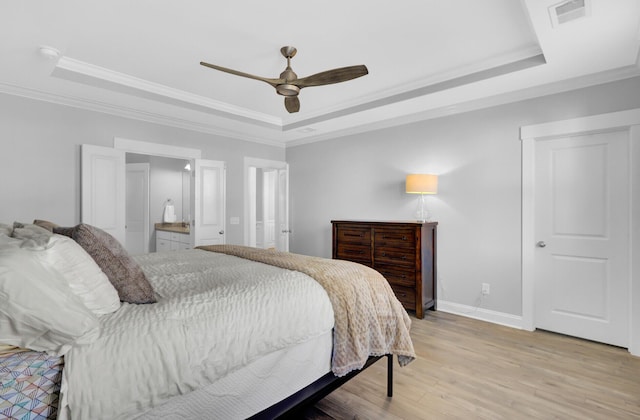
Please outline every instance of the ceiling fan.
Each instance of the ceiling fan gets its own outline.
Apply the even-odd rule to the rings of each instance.
[[[338,68],[318,73],[307,77],[299,78],[290,65],[291,58],[295,56],[297,52],[296,47],[285,46],[280,49],[281,54],[287,59],[287,66],[277,79],[271,78],[266,78],[242,72],[227,68],[204,62],[200,62],[201,65],[232,74],[265,82],[272,86],[276,89],[277,93],[285,97],[285,108],[290,113],[298,112],[300,108],[300,102],[298,96],[301,89],[306,87],[326,85],[348,81],[368,74],[368,68],[364,65],[360,65]]]

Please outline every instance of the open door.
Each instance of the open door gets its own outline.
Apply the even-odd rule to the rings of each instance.
[[[226,193],[225,188],[226,172],[225,163],[221,161],[195,159],[194,182],[193,181],[194,191],[192,195],[192,207],[194,211],[193,229],[195,246],[221,244],[225,244],[225,207]]]
[[[81,221],[99,228],[107,232],[117,239],[124,246],[125,244],[125,195],[126,191],[125,180],[125,155],[124,151],[111,148],[89,145],[81,145]]]
[[[273,204],[273,216],[270,221],[273,226],[268,231],[273,233],[268,246],[284,252],[289,251],[289,238],[291,232],[289,226],[289,187],[288,166],[287,162],[245,157],[245,199],[244,203],[245,219],[245,239],[244,244],[248,246],[265,247],[264,242],[260,240],[266,232],[264,221],[268,219],[264,215],[269,213],[271,204]],[[264,178],[272,179],[267,183],[269,187],[265,188]],[[258,209],[262,210],[260,216],[256,214]],[[269,206],[264,207],[267,202]]]
[[[289,236],[291,231],[289,227],[289,205],[288,201],[289,193],[289,187],[288,168],[279,169],[277,173],[278,178],[277,199],[278,200],[277,211],[278,226],[277,235],[277,249],[281,251],[288,252],[289,250]]]
[[[125,246],[128,253],[134,255],[145,254],[149,252],[149,197],[150,167],[149,163],[130,163],[126,165],[126,241]]]

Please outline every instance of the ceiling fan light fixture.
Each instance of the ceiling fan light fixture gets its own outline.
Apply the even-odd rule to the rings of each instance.
[[[301,89],[297,86],[292,84],[283,84],[276,86],[276,90],[279,95],[286,96],[296,96],[299,94],[300,90]]]

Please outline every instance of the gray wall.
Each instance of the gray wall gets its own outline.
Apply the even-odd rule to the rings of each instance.
[[[29,222],[36,218],[50,220],[62,225],[72,225],[80,222],[80,145],[85,144],[112,147],[114,137],[200,149],[204,159],[225,161],[227,165],[227,227],[227,242],[240,244],[244,241],[243,225],[243,172],[245,156],[282,161],[285,156],[285,149],[148,123],[32,100],[0,93],[0,221],[5,224],[17,220]],[[228,218],[235,216],[242,218],[240,225],[229,225]]]
[[[628,80],[443,118],[286,149],[286,159],[290,165],[291,199],[291,251],[299,253],[329,257],[331,252],[330,220],[335,219],[413,219],[417,197],[404,193],[404,178],[407,173],[430,172],[440,174],[440,190],[437,196],[428,197],[427,204],[434,220],[439,221],[438,264],[439,298],[451,302],[485,308],[508,314],[521,315],[521,214],[521,153],[519,133],[520,126],[640,107],[640,77]],[[227,219],[234,216],[242,218],[240,225],[227,225],[227,243],[243,243],[243,160],[245,156],[274,160],[286,160],[284,149],[194,132],[0,94],[0,222],[27,221],[41,217],[68,226],[79,222],[80,145],[84,143],[111,147],[115,137],[201,149],[204,158],[227,161]],[[491,283],[491,295],[479,302],[481,282]]]
[[[418,197],[404,193],[404,180],[407,173],[439,173],[439,194],[427,197],[427,206],[438,225],[438,298],[450,302],[521,316],[521,148],[519,130],[521,126],[640,107],[640,77],[614,83],[418,123],[288,148],[286,158],[290,165],[291,199],[291,252],[327,257],[331,256],[331,219],[363,219],[402,220],[413,219]],[[480,301],[482,282],[491,283],[491,294]]]

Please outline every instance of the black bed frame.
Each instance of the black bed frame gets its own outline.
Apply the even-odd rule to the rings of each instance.
[[[330,372],[326,374],[311,384],[281,401],[250,417],[251,420],[276,419],[292,419],[299,418],[305,410],[319,401],[333,391],[348,381],[362,371],[380,359],[386,356],[371,356],[360,370],[355,370],[342,377],[338,377]],[[387,354],[387,396],[392,398],[393,390],[393,355]]]

